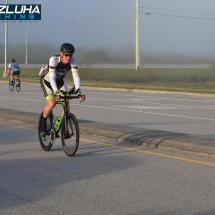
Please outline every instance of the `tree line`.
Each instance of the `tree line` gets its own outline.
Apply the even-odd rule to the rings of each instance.
[[[113,64],[117,63],[130,64],[135,64],[135,44],[128,44],[121,49],[115,50],[110,48],[96,47],[93,49],[89,49],[82,47],[77,48],[74,55],[77,60],[82,59],[79,63],[84,64]],[[208,56],[195,56],[187,55],[182,53],[174,54],[175,53],[158,54],[146,53],[142,52],[140,55],[140,60],[141,64],[188,64],[208,63],[209,64],[214,62],[214,57]],[[60,46],[57,47],[47,42],[36,44],[28,44],[28,64],[40,64],[47,63],[50,57],[54,55],[60,54]],[[21,64],[26,62],[26,44],[20,42],[15,45],[8,44],[8,59],[12,58],[16,59],[16,62]],[[4,63],[4,55],[5,49],[4,44],[0,44],[0,63]]]

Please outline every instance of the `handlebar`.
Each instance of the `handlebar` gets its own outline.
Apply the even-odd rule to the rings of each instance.
[[[75,95],[77,96],[69,96],[72,94],[78,94],[76,93],[80,90],[79,87],[76,91],[75,89],[75,85],[70,91],[66,92],[62,90],[59,91],[64,95],[66,96],[63,96],[59,95],[60,98],[65,99],[72,99],[79,98],[79,96]],[[55,96],[55,98],[57,97],[59,96]]]

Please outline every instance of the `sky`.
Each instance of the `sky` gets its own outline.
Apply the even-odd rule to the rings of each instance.
[[[93,48],[98,46],[103,47],[108,47],[114,49],[121,49],[128,44],[133,44],[135,48],[136,38],[136,0],[59,0],[35,0],[34,4],[41,4],[41,9],[42,17],[41,21],[29,23],[28,42],[34,44],[48,42],[57,47],[66,42],[71,43],[76,47]],[[156,54],[169,53],[181,53],[202,56],[215,56],[215,0],[139,0],[140,46],[140,52]],[[26,23],[19,23],[18,21],[15,23],[8,22],[8,42],[14,45],[20,42],[26,43]],[[5,24],[0,21],[0,43],[4,44],[5,38]],[[34,0],[8,0],[8,4],[31,4]],[[0,4],[5,4],[5,0],[0,0]],[[184,18],[186,17],[195,17],[193,18]]]

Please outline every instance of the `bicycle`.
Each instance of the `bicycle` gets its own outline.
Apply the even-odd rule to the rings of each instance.
[[[50,114],[46,121],[47,130],[47,134],[45,135],[41,133],[42,126],[43,120],[42,122],[43,112],[41,113],[38,126],[38,132],[40,144],[43,150],[45,151],[49,151],[52,147],[55,142],[56,137],[57,138],[61,138],[62,145],[65,152],[67,156],[74,156],[78,148],[79,144],[79,127],[78,122],[74,114],[70,113],[68,113],[68,104],[67,99],[71,99],[80,98],[77,96],[70,96],[71,94],[75,94],[77,93],[79,89],[76,92],[74,87],[67,93],[68,92],[59,91],[64,95],[59,97],[63,99],[63,101],[57,101],[56,104],[60,104],[63,105],[64,111],[63,117],[59,118],[55,123],[53,113]],[[61,135],[58,134],[60,130],[61,128]]]
[[[15,85],[16,88],[16,91],[19,92],[21,87],[21,83],[19,79],[19,78],[18,79],[14,78],[13,79],[12,83],[10,78],[9,81],[9,87],[10,91],[13,91]],[[17,77],[20,77],[18,75],[14,75]]]

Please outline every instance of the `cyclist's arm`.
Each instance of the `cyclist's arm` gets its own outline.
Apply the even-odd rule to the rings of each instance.
[[[76,90],[79,89],[81,90],[81,83],[78,71],[72,71],[72,74],[75,86]]]
[[[11,68],[10,67],[10,63],[8,67],[7,76],[8,76]]]
[[[81,83],[78,71],[78,65],[76,60],[73,56],[70,62],[72,74],[76,90],[79,89],[81,90]]]
[[[77,93],[77,94],[82,101],[85,101],[85,96],[82,92],[81,94],[81,84],[79,75],[77,71],[76,72],[72,72],[73,77],[75,86],[76,89],[80,89],[79,90]]]
[[[49,70],[49,74],[50,82],[51,86],[54,92],[57,92],[58,90],[56,82],[56,75],[55,71],[51,70],[50,72]]]
[[[52,88],[54,92],[58,91],[57,85],[56,82],[56,65],[57,67],[56,63],[55,58],[51,57],[49,61],[49,73],[50,83]]]

